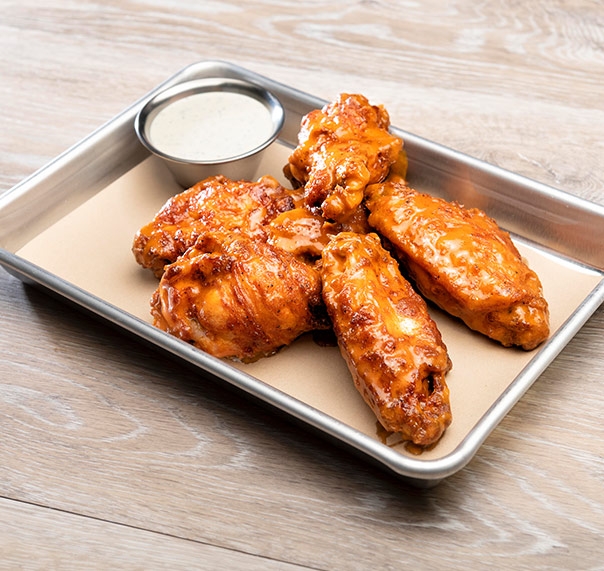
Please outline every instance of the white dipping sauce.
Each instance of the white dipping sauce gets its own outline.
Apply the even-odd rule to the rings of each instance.
[[[225,91],[211,91],[194,94],[175,101],[159,111],[152,121],[148,132],[150,141],[157,149],[172,157],[195,161],[217,161],[239,156],[259,146],[272,136],[273,126],[270,111],[260,101],[243,94]]]

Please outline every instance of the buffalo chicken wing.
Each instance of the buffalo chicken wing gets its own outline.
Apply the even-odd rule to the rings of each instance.
[[[253,361],[261,357],[270,355],[305,332],[328,328],[328,320],[321,297],[321,281],[319,272],[289,253],[273,246],[261,237],[250,237],[238,232],[216,232],[205,234],[175,262],[167,266],[151,302],[153,316],[155,325],[217,357],[228,357],[246,361]]]
[[[402,149],[402,140],[389,133],[389,116],[384,107],[371,105],[364,96],[355,94],[341,94],[337,99],[320,109],[313,110],[303,118],[298,138],[299,144],[290,156],[286,171],[288,176],[304,186],[305,202],[308,207],[319,210],[326,219],[343,222],[358,209],[363,199],[365,186],[382,181],[388,175],[390,167],[399,160],[399,155]]]
[[[449,391],[444,377],[451,367],[451,362],[437,326],[428,313],[426,304],[400,272],[397,263],[382,246],[377,235],[343,232],[334,237],[323,250],[322,280],[324,301],[332,322],[341,352],[348,365],[356,387],[386,430],[400,433],[403,438],[421,446],[433,444],[439,439],[451,421]]]
[[[199,236],[209,231],[220,230],[241,231],[251,235],[263,233],[263,226],[280,213],[293,208],[294,202],[290,193],[271,176],[264,176],[255,182],[247,181],[234,181],[222,176],[215,176],[204,180],[168,200],[152,221],[139,230],[134,239],[133,252],[138,263],[152,270],[157,277],[161,277],[165,265],[173,262],[189,248],[194,245]]]
[[[458,204],[415,191],[401,181],[390,181],[368,187],[369,223],[391,243],[397,256],[409,273],[421,294],[452,315],[462,319],[470,328],[482,333],[506,346],[519,346],[527,350],[533,349],[549,336],[549,314],[539,278],[526,264],[507,233],[482,211],[474,208],[467,209]]]

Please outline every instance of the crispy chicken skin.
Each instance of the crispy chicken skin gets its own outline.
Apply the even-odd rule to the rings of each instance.
[[[306,259],[310,261],[320,258],[322,250],[333,234],[337,232],[337,228],[330,224],[319,214],[313,213],[302,206],[282,213],[277,216],[266,225],[265,229],[267,233],[269,242],[276,246],[285,250],[302,259]]]
[[[531,351],[549,336],[549,312],[539,279],[524,261],[507,233],[498,227],[497,223],[480,210],[465,208],[458,204],[415,191],[399,180],[370,186],[367,190],[367,206],[370,212],[369,223],[392,244],[394,251],[423,295],[449,313],[460,318],[472,329],[482,333],[506,346],[518,346]]]
[[[313,110],[303,118],[298,138],[299,144],[290,156],[285,170],[289,177],[304,185],[305,201],[308,207],[318,209],[326,219],[344,222],[361,204],[367,184],[380,182],[387,176],[390,168],[399,158],[403,141],[387,132],[390,122],[388,112],[381,106],[372,106],[364,96],[356,94],[341,94],[337,99],[320,109]]]
[[[437,326],[428,313],[426,304],[400,272],[397,263],[382,246],[377,235],[343,232],[334,237],[322,252],[323,297],[334,328],[341,352],[347,363],[357,388],[386,430],[401,433],[403,438],[421,446],[433,444],[440,438],[451,421],[449,391],[444,377],[451,367],[451,362]]]
[[[168,200],[152,221],[139,230],[135,236],[132,249],[137,262],[146,268],[150,268],[157,277],[161,277],[165,265],[173,262],[190,247],[195,243],[198,237],[207,231],[225,229],[245,231],[251,235],[262,232],[262,226],[280,213],[293,208],[294,204],[291,193],[279,184],[277,180],[270,176],[264,176],[255,182],[230,180],[222,176],[215,176],[204,180]]]
[[[198,239],[197,243],[175,262],[167,266],[151,302],[151,311],[155,325],[217,357],[228,357],[247,362],[275,353],[279,348],[290,343],[301,334],[311,330],[328,328],[329,323],[321,297],[321,278],[317,270],[297,259],[291,254],[271,245],[261,237],[251,237],[238,232],[208,232]]]
[[[311,262],[320,259],[322,250],[333,235],[343,231],[349,231],[361,233],[368,233],[371,229],[367,221],[367,212],[361,204],[351,215],[346,223],[328,222],[322,215],[312,211],[305,206],[301,206],[284,212],[278,215],[265,226],[265,230],[271,243],[292,253],[300,258]]]

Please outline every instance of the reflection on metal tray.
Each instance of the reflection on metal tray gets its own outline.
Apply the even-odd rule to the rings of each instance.
[[[460,322],[432,309],[455,366],[448,377],[454,421],[437,446],[416,456],[401,443],[385,441],[372,413],[356,391],[337,347],[320,347],[307,335],[276,355],[247,365],[216,359],[150,325],[149,298],[157,283],[151,273],[138,267],[129,251],[135,231],[152,217],[169,196],[181,190],[163,163],[149,154],[138,141],[133,128],[135,114],[147,100],[164,87],[197,78],[214,77],[240,78],[263,85],[279,98],[287,113],[280,139],[270,147],[256,174],[272,174],[283,181],[282,168],[297,138],[301,117],[326,102],[225,62],[199,62],[183,70],[41,170],[0,197],[0,263],[18,278],[44,287],[273,406],[378,462],[381,466],[420,485],[432,485],[466,466],[487,436],[604,300],[604,208],[497,168],[397,129],[392,130],[404,139],[409,159],[409,180],[413,187],[484,209],[512,234],[519,248],[540,276],[551,309],[552,337],[535,352],[505,349],[468,330]],[[70,243],[71,257],[64,257],[64,243]],[[95,258],[90,257],[89,243],[96,243]],[[484,363],[488,363],[489,377],[484,376]],[[572,280],[572,292],[564,285]]]

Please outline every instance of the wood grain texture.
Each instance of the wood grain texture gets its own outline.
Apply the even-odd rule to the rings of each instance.
[[[298,566],[204,544],[91,518],[87,518],[51,509],[42,509],[38,506],[0,498],[0,531],[3,540],[0,546],[1,566],[5,569],[83,569],[165,569],[176,570],[192,568],[211,571],[218,569],[235,569],[249,571],[280,570],[296,570]]]
[[[2,434],[0,453],[0,568],[76,568],[77,558],[85,558],[91,568],[229,568],[398,569],[405,565],[421,568],[601,569],[604,527],[604,429],[601,422],[604,393],[604,312],[601,307],[489,438],[468,467],[430,491],[414,489],[216,383],[17,280],[0,270],[0,407]],[[164,0],[0,2],[0,104],[0,192],[7,190],[187,64],[203,59],[225,59],[327,99],[342,91],[359,91],[386,105],[396,126],[604,205],[604,103],[604,9],[600,2],[550,0],[540,3],[455,0],[451,2],[322,1],[184,2]]]

